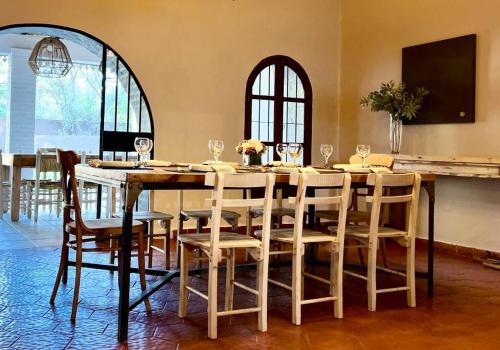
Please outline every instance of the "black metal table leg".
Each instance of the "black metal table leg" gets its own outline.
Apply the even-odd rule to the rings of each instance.
[[[435,185],[434,181],[430,181],[425,183],[425,188],[428,195],[429,200],[428,207],[428,257],[427,286],[427,291],[428,297],[433,297],[434,281],[434,215],[435,193]]]
[[[127,340],[128,336],[129,297],[130,291],[130,269],[131,257],[132,235],[132,229],[133,211],[134,205],[142,189],[142,185],[136,184],[124,184],[122,188],[123,203],[125,203],[123,208],[122,233],[119,240],[120,251],[119,256],[119,287],[120,291],[119,296],[118,333],[118,341],[122,342]]]

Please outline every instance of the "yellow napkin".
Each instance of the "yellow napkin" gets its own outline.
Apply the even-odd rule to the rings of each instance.
[[[97,159],[93,159],[88,161],[88,164],[93,167],[104,168],[134,168],[137,166],[136,162],[128,161],[105,161]]]
[[[298,169],[296,168],[288,167],[284,167],[278,166],[280,167],[272,167],[271,170],[276,173],[278,173],[289,174],[298,172]]]
[[[300,173],[311,174],[319,174],[319,172],[317,170],[310,166],[306,166],[308,167],[302,167],[298,168],[298,170]]]
[[[209,172],[214,171],[224,173],[236,173],[236,171],[233,166],[220,164],[215,165],[195,164],[190,164],[189,166],[189,170],[192,171],[205,172]]]
[[[154,167],[168,167],[172,165],[172,162],[168,161],[154,160],[146,160],[144,164],[145,166]]]
[[[283,162],[283,163],[279,161],[272,161],[268,163],[269,166],[276,167],[297,167],[297,165],[291,162]]]
[[[359,173],[370,173],[370,168],[367,167],[365,168],[362,167],[361,164],[336,164],[332,167],[335,169],[341,169],[348,172]]]
[[[375,173],[388,174],[392,174],[393,172],[389,168],[381,166],[372,166],[369,168],[371,172]]]
[[[239,165],[239,163],[233,162],[229,162],[219,161],[215,162],[214,160],[208,160],[201,163],[204,165],[222,165],[237,166]]]

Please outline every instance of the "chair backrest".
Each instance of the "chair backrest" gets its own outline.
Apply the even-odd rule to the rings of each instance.
[[[393,168],[392,167],[394,163],[394,158],[392,155],[384,154],[370,154],[367,158],[366,160],[367,164],[375,166],[384,166],[389,168]],[[362,159],[357,155],[355,154],[350,157],[349,162],[351,164],[358,164],[362,163]]]
[[[349,203],[351,184],[351,175],[348,173],[326,174],[314,174],[294,173],[290,175],[290,185],[297,186],[297,193],[295,198],[290,198],[295,204],[294,241],[299,247],[302,243],[303,220],[306,205],[339,205],[339,211],[337,237],[338,242],[343,246],[345,230],[347,211]],[[321,189],[322,188],[340,188],[340,193],[333,196],[321,196],[307,197],[307,189],[309,187]]]
[[[60,172],[59,165],[56,158],[57,148],[39,148],[36,153],[35,176],[36,181],[42,178],[46,178],[48,174],[52,173],[53,176],[56,176]]]
[[[409,206],[409,215],[407,231],[409,237],[414,237],[416,233],[416,229],[418,210],[419,197],[421,184],[421,176],[417,173],[408,173],[406,174],[369,174],[367,181],[367,186],[373,186],[373,196],[367,196],[366,200],[372,204],[371,210],[370,229],[370,234],[374,235],[378,234],[381,205],[385,203],[407,203]],[[399,195],[390,195],[391,188],[411,188],[411,193]]]
[[[64,201],[65,205],[64,209],[63,226],[74,220],[71,216],[71,210],[74,210],[74,219],[76,222],[76,226],[77,232],[81,232],[81,228],[85,228],[81,215],[81,211],[78,193],[78,184],[75,172],[75,165],[80,163],[80,157],[73,151],[65,151],[57,148],[57,161],[60,166],[60,177]]]
[[[211,230],[210,253],[214,259],[218,258],[219,250],[219,244],[220,228],[223,208],[230,208],[263,207],[262,243],[264,252],[268,251],[271,225],[271,215],[273,196],[273,190],[275,182],[275,175],[270,173],[227,174],[213,172],[215,173],[207,173],[205,179],[205,185],[214,188],[212,196],[212,201],[211,205],[212,211],[212,225]],[[224,198],[224,191],[228,189],[247,189],[250,188],[264,188],[264,195],[259,198],[230,199]]]

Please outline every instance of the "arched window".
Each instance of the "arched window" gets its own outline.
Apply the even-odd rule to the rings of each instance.
[[[302,157],[298,160],[303,164],[311,164],[312,112],[312,88],[305,70],[295,61],[289,57],[277,55],[266,58],[255,67],[249,76],[246,87],[245,114],[245,139],[253,138],[258,139],[270,147],[263,161],[271,161],[279,158],[275,151],[276,143],[302,143],[304,151]]]

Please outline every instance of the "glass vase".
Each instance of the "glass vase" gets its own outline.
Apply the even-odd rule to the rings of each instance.
[[[402,140],[403,128],[403,124],[401,119],[399,118],[394,118],[391,114],[390,117],[390,145],[391,153],[394,154],[399,154],[400,152]]]
[[[262,155],[258,154],[251,154],[249,155],[245,155],[244,158],[244,165],[247,166],[261,166],[262,164]]]

